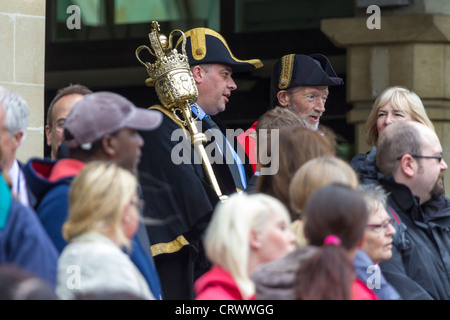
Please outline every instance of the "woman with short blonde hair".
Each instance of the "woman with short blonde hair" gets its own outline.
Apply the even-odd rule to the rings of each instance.
[[[297,219],[292,222],[291,227],[297,238],[297,243],[300,247],[306,245],[307,243],[303,230],[304,223],[301,216],[307,201],[312,193],[327,184],[338,183],[349,186],[353,189],[357,188],[359,183],[357,175],[347,162],[339,158],[333,157],[320,157],[309,160],[296,171],[289,186],[289,195],[291,207],[291,211],[297,215]]]
[[[142,274],[130,259],[129,254],[132,249],[130,240],[136,234],[140,218],[139,213],[140,203],[137,193],[137,179],[131,172],[120,167],[116,163],[110,162],[94,161],[87,164],[72,181],[69,197],[69,214],[67,222],[63,226],[63,236],[68,242],[67,246],[62,251],[58,261],[58,276],[56,294],[59,299],[77,299],[83,296],[102,292],[110,294],[122,293],[129,294],[142,299],[154,299],[147,282]],[[80,284],[76,285],[78,277]]]
[[[417,94],[402,86],[392,86],[384,90],[376,99],[374,103],[365,125],[366,133],[366,139],[371,148],[368,152],[356,154],[350,161],[350,165],[358,175],[361,183],[372,183],[377,181],[380,173],[375,163],[376,151],[376,146],[379,135],[386,126],[396,121],[400,121],[409,120],[421,123],[429,127],[434,130],[434,125],[428,117],[424,106],[420,98]]]
[[[68,220],[63,226],[63,237],[69,242],[78,236],[87,232],[94,231],[101,233],[109,237],[112,237],[118,246],[130,249],[130,239],[128,239],[122,228],[122,221],[125,208],[136,195],[137,183],[135,176],[128,171],[123,169],[111,163],[107,164],[99,162],[95,162],[87,165],[85,170],[81,171],[79,175],[73,180],[69,197],[69,215]]]
[[[213,265],[212,269],[199,278],[195,283],[196,299],[201,300],[220,299],[231,300],[254,299],[255,287],[250,275],[256,267],[264,263],[280,258],[294,250],[294,236],[289,229],[290,218],[287,210],[281,202],[272,196],[261,194],[248,195],[235,193],[217,207],[205,235],[204,242],[206,253]]]
[[[380,116],[380,109],[387,105],[389,103],[394,111],[398,113],[396,114],[403,119],[412,120],[423,124],[433,129],[434,131],[434,126],[428,117],[424,106],[420,98],[417,94],[402,86],[394,86],[388,88],[377,97],[374,103],[365,125],[366,131],[366,139],[370,146],[376,145],[380,131],[377,127],[377,122]]]

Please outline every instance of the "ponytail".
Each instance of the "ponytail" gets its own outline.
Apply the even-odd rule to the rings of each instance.
[[[309,259],[303,263],[297,271],[295,285],[295,291],[297,299],[302,300],[349,300],[352,296],[352,287],[354,279],[354,266],[348,255],[348,251],[340,245],[340,239],[333,235],[324,238],[324,245]]]

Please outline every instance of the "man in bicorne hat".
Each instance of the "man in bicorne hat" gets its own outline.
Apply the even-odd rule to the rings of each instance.
[[[289,54],[283,56],[274,66],[271,79],[270,92],[270,101],[269,110],[278,106],[287,108],[294,113],[305,122],[306,126],[314,130],[318,129],[320,118],[325,111],[325,104],[329,94],[328,87],[343,85],[343,79],[339,78],[332,67],[330,62],[324,55],[320,54],[305,55],[301,54]],[[254,155],[255,146],[255,141],[252,137],[256,126],[256,121],[251,127],[238,137],[239,142],[242,144],[252,163],[256,163]]]
[[[271,81],[271,108],[278,106],[284,107],[289,109],[299,116],[306,124],[311,129],[317,130],[319,124],[320,118],[325,111],[325,104],[329,94],[328,87],[343,85],[343,80],[337,76],[329,61],[324,55],[318,54],[307,55],[299,54],[290,54],[284,56],[275,64]]]
[[[202,243],[202,237],[215,207],[220,200],[201,164],[193,160],[197,151],[192,146],[190,140],[177,133],[188,130],[174,114],[160,105],[150,107],[163,113],[163,123],[157,130],[140,133],[146,142],[142,150],[142,157],[139,167],[140,182],[147,205],[144,215],[161,222],[147,226],[153,257],[159,273],[165,299],[194,299],[193,287],[194,281],[211,267],[205,255]],[[226,136],[222,133],[225,129],[214,116],[224,111],[229,100],[237,86],[232,77],[233,73],[250,71],[264,66],[259,59],[239,60],[231,52],[224,38],[213,30],[206,28],[195,28],[186,32],[186,53],[188,57],[191,71],[198,90],[198,99],[192,106],[192,115],[201,122],[201,129],[208,139],[205,149],[216,153],[208,155],[218,184],[223,195],[227,195],[245,189],[253,172],[244,152],[234,137],[234,141],[226,140]],[[179,162],[179,145],[186,140],[191,153],[189,161]],[[227,162],[224,152],[233,160]],[[177,45],[180,50],[180,39]]]

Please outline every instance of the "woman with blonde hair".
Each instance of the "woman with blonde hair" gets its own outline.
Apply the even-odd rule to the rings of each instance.
[[[69,197],[69,214],[67,222],[63,226],[63,236],[69,242],[61,253],[58,263],[58,279],[56,292],[58,299],[75,299],[79,296],[97,292],[128,292],[144,299],[154,299],[152,294],[144,277],[130,259],[128,254],[131,249],[130,239],[135,235],[138,227],[140,202],[137,193],[137,179],[130,171],[121,168],[115,163],[94,161],[87,164],[75,178],[72,182]]]
[[[358,187],[358,178],[355,172],[347,162],[339,158],[333,157],[320,157],[309,160],[296,171],[289,186],[289,194],[291,209],[296,215],[296,219],[291,223],[291,228],[296,236],[298,246],[304,246],[307,242],[303,232],[303,227],[304,223],[301,216],[305,205],[308,199],[313,192],[325,185],[333,183],[338,183],[350,186],[353,190]]]
[[[372,146],[376,145],[379,135],[384,128],[391,123],[400,120],[412,120],[423,124],[435,130],[431,121],[428,117],[424,106],[420,98],[417,94],[402,86],[394,86],[388,88],[377,97],[365,125],[366,133],[366,141]]]
[[[409,120],[415,121],[423,124],[434,130],[434,126],[428,116],[424,106],[420,98],[417,94],[402,86],[392,86],[384,90],[376,99],[374,103],[365,125],[366,135],[366,141],[372,148],[366,153],[357,154],[350,162],[350,164],[360,177],[361,182],[369,181],[372,182],[378,178],[378,171],[375,166],[376,145],[379,135],[386,126],[396,121]]]
[[[204,244],[207,256],[214,266],[196,281],[194,287],[197,300],[249,300],[254,299],[255,287],[250,275],[257,266],[280,258],[293,251],[295,240],[294,236],[289,229],[290,218],[287,210],[281,202],[271,196],[263,194],[257,194],[235,193],[229,197],[227,201],[219,204],[214,213],[205,235]]]

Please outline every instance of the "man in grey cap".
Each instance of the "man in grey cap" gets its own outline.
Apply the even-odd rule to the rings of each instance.
[[[141,149],[145,142],[136,130],[154,130],[162,123],[162,115],[155,111],[136,108],[129,100],[122,96],[111,92],[97,92],[86,95],[74,105],[66,120],[64,127],[65,143],[68,148],[69,157],[55,161],[48,159],[31,159],[25,168],[25,172],[31,188],[35,193],[39,201],[36,211],[40,220],[60,253],[67,243],[63,237],[61,229],[67,218],[68,212],[68,199],[70,183],[88,161],[114,161],[122,167],[136,174],[141,155]],[[161,290],[158,276],[149,252],[150,246],[144,227],[141,223],[137,234],[132,240],[133,247],[130,257],[147,280],[156,299],[161,298]]]

